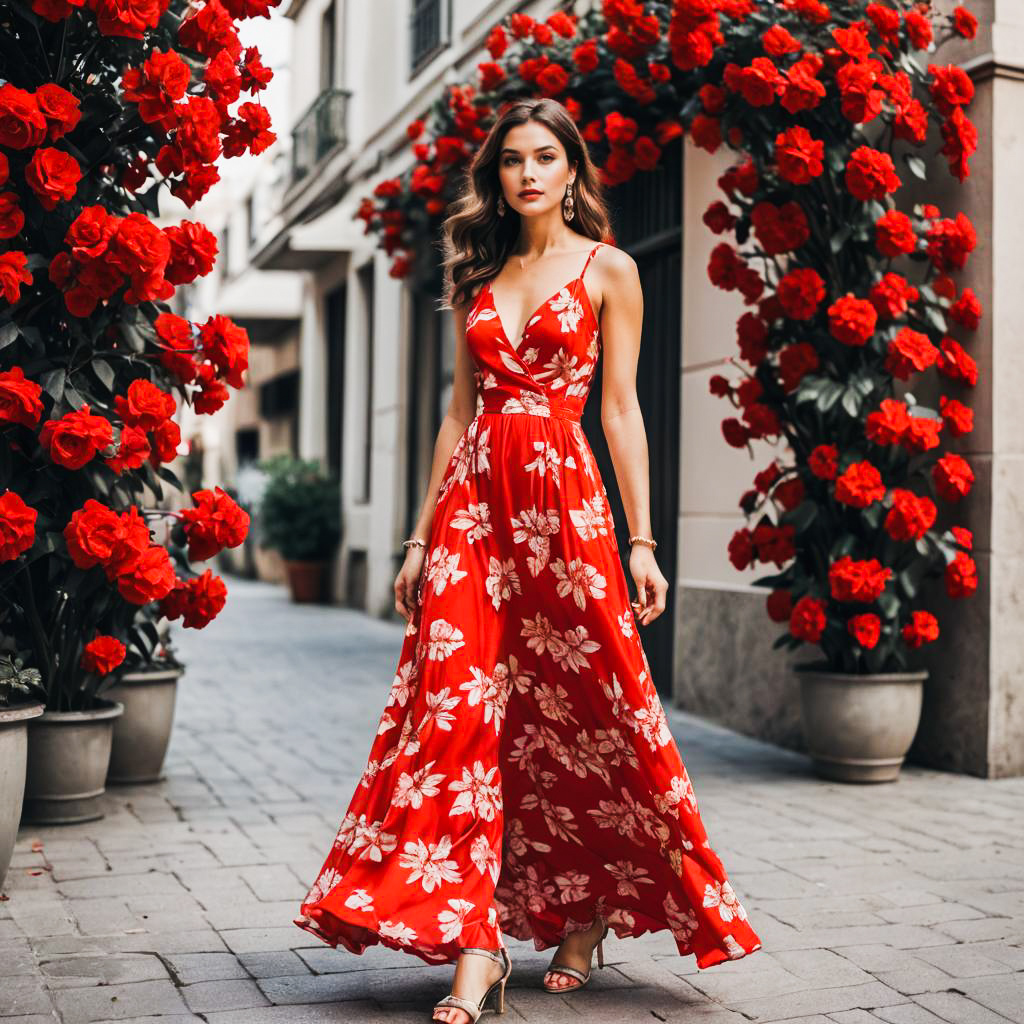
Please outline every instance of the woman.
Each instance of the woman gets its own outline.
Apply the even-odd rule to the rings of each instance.
[[[378,941],[433,963],[457,961],[452,993],[436,1005],[432,1020],[470,1024],[494,997],[500,1013],[510,966],[501,933],[557,949],[543,984],[554,993],[586,983],[593,951],[611,926],[619,938],[670,928],[681,954],[696,953],[698,968],[745,956],[761,945],[703,829],[692,787],[668,728],[636,627],[648,625],[663,612],[668,585],[656,562],[649,518],[647,442],[635,387],[643,297],[635,264],[626,253],[602,241],[610,233],[598,176],[572,118],[557,101],[518,101],[503,112],[472,161],[468,189],[446,224],[447,300],[454,311],[456,350],[454,393],[438,437],[427,496],[395,586],[396,608],[408,622],[398,671],[363,775],[336,838],[296,922],[328,943],[359,953]],[[606,492],[579,420],[603,348],[602,420],[631,533],[629,567],[638,594],[631,607]]]

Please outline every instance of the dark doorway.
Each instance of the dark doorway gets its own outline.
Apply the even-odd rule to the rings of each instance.
[[[347,289],[344,284],[327,294],[325,314],[326,324],[326,373],[325,390],[327,468],[341,480],[343,441],[343,410]]]
[[[665,697],[672,694],[680,449],[682,210],[682,146],[677,139],[664,153],[661,166],[654,172],[640,172],[630,181],[609,191],[615,244],[632,256],[639,268],[644,297],[644,314],[637,377],[637,391],[648,439],[652,529],[658,544],[656,554],[659,567],[669,582],[666,610],[650,625],[639,630],[657,690]],[[629,532],[611,459],[600,422],[603,360],[599,364],[582,422],[607,490],[616,527],[616,536],[631,597],[635,599],[635,587],[629,572]]]

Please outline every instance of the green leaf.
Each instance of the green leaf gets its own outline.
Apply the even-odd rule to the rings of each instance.
[[[851,236],[853,229],[851,224],[845,225],[831,237],[830,243],[830,247],[833,254],[840,252]]]
[[[899,612],[900,604],[899,600],[894,593],[886,590],[879,596],[878,601],[879,608],[884,618],[892,620],[896,618]]]
[[[927,180],[927,166],[924,160],[917,156],[907,154],[904,158],[909,170],[917,177],[923,180]]]
[[[857,418],[859,414],[861,405],[861,399],[855,387],[849,385],[843,390],[842,397],[842,406],[851,418]]]
[[[18,327],[15,323],[10,322],[0,325],[0,350],[13,343],[19,336],[19,331]]]
[[[115,380],[115,374],[109,363],[102,359],[97,358],[92,361],[91,367],[96,376],[99,380],[109,391],[113,391]]]
[[[792,524],[798,532],[802,532],[814,522],[818,513],[818,506],[815,501],[808,499],[803,501],[793,509],[787,511],[781,518],[780,522]]]
[[[824,413],[831,409],[839,399],[843,391],[843,387],[835,381],[828,381],[821,391],[816,400],[816,406],[818,410]]]
[[[45,392],[53,397],[56,402],[60,402],[63,397],[66,381],[66,373],[64,368],[58,368],[44,373],[40,381],[40,385]]]

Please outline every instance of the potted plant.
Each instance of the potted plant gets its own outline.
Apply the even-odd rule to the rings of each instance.
[[[171,466],[183,451],[178,411],[186,404],[199,414],[215,413],[244,382],[250,344],[245,329],[215,314],[200,325],[170,311],[175,291],[214,269],[217,237],[196,220],[159,226],[159,200],[165,188],[190,207],[216,182],[218,158],[260,152],[275,140],[265,110],[238,93],[257,94],[271,78],[254,47],[241,52],[236,16],[225,12],[214,23],[185,0],[168,0],[112,14],[97,5],[33,3],[0,4],[0,179],[3,189],[0,243],[0,606],[5,644],[38,672],[46,711],[29,722],[23,818],[42,824],[99,818],[114,726],[125,706],[104,696],[123,663],[136,615],[145,605],[200,629],[223,607],[227,587],[212,573],[181,568],[243,542],[249,519],[223,491],[194,491],[192,508],[168,512],[164,489],[184,490]],[[170,519],[176,527],[158,536],[155,529]],[[228,79],[237,87],[231,97],[221,90]]]
[[[39,672],[32,668],[25,668],[21,659],[9,654],[0,655],[0,891],[3,886],[10,863],[21,817],[25,785],[27,754],[27,723],[44,712]]]
[[[340,491],[338,481],[323,471],[316,460],[301,460],[288,455],[280,455],[261,462],[261,468],[269,475],[259,506],[263,545],[279,552],[284,560],[293,602],[318,602],[324,600],[329,562],[340,537]]]
[[[955,451],[957,439],[971,432],[974,416],[963,400],[978,379],[978,367],[965,347],[983,312],[975,295],[954,281],[978,241],[965,215],[948,217],[935,204],[902,202],[903,173],[927,180],[930,167],[916,151],[929,142],[929,119],[938,121],[952,173],[963,181],[977,136],[965,113],[974,91],[970,78],[956,66],[924,65],[915,52],[932,48],[935,27],[970,35],[972,23],[964,16],[929,15],[901,1],[891,9],[876,4],[855,24],[819,4],[820,18],[805,19],[774,4],[757,5],[734,34],[727,54],[709,61],[690,117],[694,141],[713,151],[726,140],[744,150],[744,159],[718,180],[724,196],[703,217],[713,232],[735,237],[714,247],[707,270],[712,284],[740,294],[748,307],[738,322],[739,380],[713,375],[709,387],[738,411],[721,424],[726,443],[742,449],[763,438],[776,448],[739,503],[749,522],[729,542],[729,558],[739,571],[762,562],[779,570],[754,582],[768,589],[767,614],[788,628],[775,647],[819,646],[821,656],[798,666],[804,736],[817,773],[833,780],[873,782],[895,780],[918,727],[926,672],[915,660],[919,648],[939,637],[938,619],[928,608],[928,581],[941,579],[950,598],[968,597],[978,586],[970,532],[952,514],[975,478],[967,460]]]
[[[178,680],[185,668],[175,655],[169,636],[170,624],[164,617],[155,622],[157,615],[150,606],[140,611],[120,674],[106,692],[106,697],[124,704],[125,712],[114,724],[110,761],[106,780],[107,784],[139,784],[159,781],[172,730]]]

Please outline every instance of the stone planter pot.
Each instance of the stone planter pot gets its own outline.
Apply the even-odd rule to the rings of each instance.
[[[161,773],[172,730],[178,680],[184,670],[179,666],[147,669],[124,674],[117,683],[104,691],[105,696],[124,705],[124,714],[114,722],[110,760],[106,780],[107,784],[140,784],[161,781]]]
[[[293,603],[320,603],[324,600],[327,571],[329,563],[325,560],[310,561],[306,560],[286,560],[285,565]]]
[[[22,811],[25,788],[27,757],[27,727],[29,721],[42,715],[45,709],[43,703],[5,708],[0,708],[0,890],[4,884],[12,855]]]
[[[100,698],[95,709],[85,711],[58,712],[48,711],[30,723],[28,734],[28,763],[22,821],[34,824],[69,824],[97,820],[105,816],[100,804],[110,757],[114,720],[123,714],[124,705]]]
[[[796,669],[800,680],[802,720],[806,743],[817,774],[831,780],[850,782],[883,782],[896,780],[919,723],[926,670],[866,675],[832,672],[817,666],[801,666]]]

